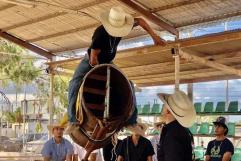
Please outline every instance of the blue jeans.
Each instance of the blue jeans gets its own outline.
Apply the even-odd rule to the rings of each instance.
[[[83,81],[84,76],[93,68],[89,65],[89,58],[88,54],[86,54],[78,66],[74,74],[72,79],[69,83],[68,98],[68,118],[69,122],[78,122],[76,118],[76,102],[78,95],[79,89]],[[137,112],[136,99],[134,90],[134,86],[132,82],[131,81],[131,86],[133,90],[133,94],[134,98],[133,103],[133,108],[135,108],[135,109],[131,117],[127,122],[127,125],[131,125],[136,124],[137,116]]]
[[[84,77],[92,68],[89,63],[89,58],[88,54],[86,54],[80,63],[75,71],[75,72],[72,79],[69,83],[68,96],[68,116],[69,122],[77,122],[76,115],[76,102],[78,95],[79,89],[82,83]]]

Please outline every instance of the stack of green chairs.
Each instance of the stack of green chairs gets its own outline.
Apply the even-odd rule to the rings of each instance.
[[[238,111],[238,101],[231,101],[229,104],[228,108],[228,112],[233,113],[239,112]]]
[[[204,108],[204,112],[207,113],[212,113],[213,111],[213,102],[206,102]]]
[[[215,134],[215,130],[214,132],[215,128],[212,124],[212,126],[210,134],[213,135]]]
[[[151,111],[151,114],[160,114],[161,112],[160,104],[153,104]]]
[[[142,113],[140,113],[146,115],[150,114],[150,104],[145,104],[142,109]]]
[[[150,135],[159,135],[160,133],[160,131],[156,129],[152,130],[149,134]]]
[[[208,135],[209,133],[209,123],[205,122],[203,122],[200,127],[199,132],[198,130],[198,134]]]
[[[216,108],[215,112],[220,113],[224,113],[225,111],[225,102],[218,102]]]
[[[141,114],[142,113],[142,109],[141,105],[137,105],[138,114]]]
[[[241,153],[241,148],[235,148],[234,153]]]
[[[195,123],[192,125],[193,126],[188,129],[190,130],[192,134],[197,134],[198,132],[198,127],[197,123]]]
[[[235,123],[228,123],[228,130],[229,128],[228,133],[227,135],[230,136],[234,136],[235,134]]]
[[[201,113],[202,111],[202,103],[198,102],[197,101],[194,105],[196,112],[197,113]]]
[[[233,161],[241,161],[241,152],[237,153],[234,153],[231,159]]]
[[[204,158],[205,150],[201,147],[196,147],[194,150],[195,156],[195,160],[204,160]]]

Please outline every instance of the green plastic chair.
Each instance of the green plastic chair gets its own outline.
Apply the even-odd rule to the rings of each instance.
[[[234,153],[231,159],[233,161],[241,161],[241,153]]]
[[[209,133],[209,123],[205,122],[203,123],[202,123],[198,132],[198,134],[208,135]]]
[[[142,109],[141,105],[137,105],[138,114],[141,114],[142,113]]]
[[[213,102],[206,102],[205,106],[204,107],[204,112],[207,113],[212,113],[213,111]]]
[[[195,159],[204,160],[204,149],[194,149],[195,157]]]
[[[195,123],[188,129],[190,130],[192,134],[197,134],[198,132],[198,127],[197,123]]]
[[[228,112],[229,112],[233,113],[238,112],[238,101],[231,101],[229,104],[227,113]]]
[[[195,106],[196,113],[201,113],[202,111],[202,103],[198,102],[197,102],[195,103],[194,104],[194,108]]]
[[[215,127],[216,126],[212,125],[210,135],[214,135],[215,133]]]
[[[234,153],[241,153],[241,148],[235,148],[234,151]]]
[[[228,133],[227,135],[230,136],[234,136],[235,134],[235,123],[228,123],[228,130],[229,128]]]
[[[152,114],[160,114],[161,112],[160,104],[153,104],[151,111]]]
[[[218,102],[216,108],[215,112],[220,113],[226,112],[225,111],[225,102]]]
[[[150,108],[151,110],[150,105],[151,104],[145,104],[142,109],[142,114],[146,115],[144,114],[150,114]]]
[[[151,135],[159,135],[160,133],[160,131],[155,129],[153,130],[148,134]]]
[[[203,150],[205,149],[201,146],[196,146],[195,149],[198,150]]]

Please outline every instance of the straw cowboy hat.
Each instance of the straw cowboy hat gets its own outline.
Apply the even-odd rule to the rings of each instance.
[[[159,98],[161,99],[164,104],[166,104],[168,109],[179,123],[183,126],[186,127],[191,127],[195,121],[196,117],[196,112],[192,103],[189,99],[187,95],[182,91],[175,91],[175,93],[173,94],[166,94],[162,93],[158,94]]]
[[[125,11],[119,6],[115,7],[113,7],[108,11],[104,12],[100,14],[100,20],[106,30],[111,36],[116,37],[121,37],[125,36],[129,34],[133,27],[134,22],[134,18],[129,14],[125,13]]]
[[[60,123],[62,122],[59,121],[55,121],[54,123],[47,126],[48,130],[52,133],[53,129],[57,127],[60,128],[65,128],[66,126]]]
[[[137,123],[138,124],[132,125],[127,126],[127,129],[133,133],[138,134],[144,137],[145,135],[145,133],[148,127],[145,123],[141,123],[143,122],[139,119],[138,118]]]

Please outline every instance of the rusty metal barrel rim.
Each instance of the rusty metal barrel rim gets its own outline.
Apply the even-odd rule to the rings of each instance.
[[[80,120],[80,126],[75,129],[70,135],[73,140],[78,144],[83,147],[93,150],[101,147],[110,140],[112,135],[123,127],[124,124],[129,118],[133,112],[133,93],[131,85],[129,81],[125,75],[121,72],[119,68],[114,65],[108,64],[103,64],[95,67],[88,72],[85,77],[79,91],[79,103],[78,103],[80,107],[77,113],[77,119]],[[97,124],[99,120],[102,124]]]

